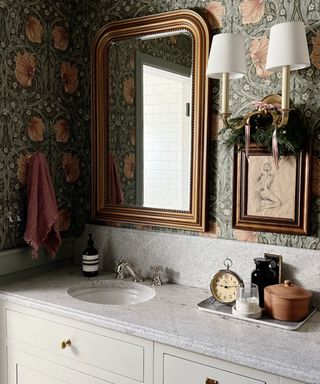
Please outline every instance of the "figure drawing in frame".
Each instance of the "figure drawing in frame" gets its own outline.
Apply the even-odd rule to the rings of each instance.
[[[295,198],[296,193],[295,189],[296,183],[296,158],[292,156],[283,157],[279,162],[279,168],[276,167],[271,156],[250,156],[249,160],[247,180],[248,186],[248,197],[247,214],[252,216],[271,217],[289,219],[294,219],[295,215]]]
[[[260,208],[261,210],[265,209],[269,209],[278,207],[282,205],[282,202],[278,196],[274,193],[272,189],[272,185],[274,181],[275,176],[273,172],[272,173],[272,168],[270,162],[264,162],[262,170],[256,181],[259,192],[260,204]]]

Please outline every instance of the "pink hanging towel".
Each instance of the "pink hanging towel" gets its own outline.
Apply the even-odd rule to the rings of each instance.
[[[48,250],[52,257],[54,257],[61,244],[61,238],[57,226],[57,205],[48,166],[45,157],[42,153],[36,153],[30,157],[28,168],[28,179],[27,186],[28,200],[27,223],[24,235],[24,239],[32,248],[32,258],[38,258],[38,248],[42,245]]]

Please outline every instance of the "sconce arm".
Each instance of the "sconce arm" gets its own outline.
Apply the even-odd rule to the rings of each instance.
[[[289,115],[289,110],[286,110],[286,114],[285,115],[281,109],[281,114],[279,114],[279,112],[275,110],[271,110],[261,109],[262,110],[253,111],[248,113],[241,119],[240,123],[236,124],[237,125],[232,124],[228,121],[231,114],[229,113],[221,113],[220,115],[223,121],[223,127],[226,128],[231,129],[235,129],[235,130],[243,128],[245,125],[249,123],[251,117],[257,115],[266,115],[270,114],[272,117],[272,125],[275,125],[276,127],[280,127],[287,124]],[[278,124],[279,116],[281,120]]]
[[[279,114],[277,119],[275,123],[276,128],[280,128],[286,125],[287,125],[289,117],[289,113],[291,109],[281,109],[281,114]]]

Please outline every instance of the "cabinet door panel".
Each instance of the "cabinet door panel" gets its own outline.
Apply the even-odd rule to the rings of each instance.
[[[84,374],[66,367],[58,365],[23,352],[11,349],[8,349],[8,384],[113,384]]]
[[[73,360],[82,363],[140,382],[144,382],[144,378],[145,348],[143,343],[139,344],[139,340],[135,338],[135,342],[129,342],[120,339],[120,335],[115,338],[77,328],[15,311],[7,310],[7,336],[8,340],[18,341],[39,349],[39,351],[44,350],[55,354],[60,357],[65,357]],[[66,338],[70,339],[72,343],[71,348],[60,349],[59,345],[59,341]]]
[[[219,369],[188,360],[165,354],[164,357],[164,384],[175,384],[179,383],[188,384],[206,384],[207,379],[212,379],[211,383],[216,382],[219,384],[265,384],[265,382]]]

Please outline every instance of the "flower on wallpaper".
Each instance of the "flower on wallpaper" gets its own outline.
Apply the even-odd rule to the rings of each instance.
[[[267,52],[268,48],[269,40],[266,35],[261,38],[254,38],[251,44],[250,48],[250,52],[251,58],[256,69],[256,71],[257,75],[261,78],[266,78],[270,76],[271,76],[271,72],[267,71],[265,67],[266,67]]]
[[[242,15],[242,23],[245,24],[251,24],[258,23],[263,16],[265,11],[265,0],[244,0],[241,4],[239,8]]]
[[[126,177],[126,178],[131,179],[133,178],[135,169],[135,155],[134,153],[130,153],[124,157],[124,173]]]
[[[17,165],[18,167],[17,172],[17,176],[18,180],[21,184],[25,186],[27,183],[27,173],[28,165],[27,160],[25,155],[21,154],[17,160]]]
[[[211,17],[210,20],[209,20],[213,28],[221,28],[222,24],[222,18],[225,16],[226,12],[225,8],[222,4],[221,2],[215,1],[214,2],[210,2],[205,8],[208,13]]]
[[[66,120],[60,119],[62,120],[57,120],[54,126],[55,138],[57,142],[65,143],[68,141],[69,137],[69,128]]]
[[[44,139],[44,134],[45,126],[41,118],[34,116],[30,119],[30,120],[28,124],[28,135],[32,141],[43,141]]]
[[[312,37],[312,39],[313,49],[310,57],[311,59],[312,64],[317,68],[320,69],[320,32],[318,31],[316,37]]]
[[[32,42],[41,44],[40,43],[42,42],[43,28],[43,27],[40,21],[36,18],[32,16],[29,16],[26,21],[26,35],[28,39]]]
[[[123,81],[123,94],[124,98],[127,103],[127,104],[132,105],[134,101],[134,79],[131,77]]]
[[[60,232],[67,231],[69,228],[71,224],[71,215],[68,209],[62,209],[58,211],[57,220],[58,225],[58,229]]]
[[[63,62],[61,65],[61,70],[60,68],[61,76],[62,80],[64,84],[64,89],[67,94],[73,94],[76,90],[78,86],[78,70],[75,64],[71,65],[72,64],[68,63]]]
[[[80,175],[79,164],[79,160],[77,156],[70,153],[63,153],[62,160],[62,165],[65,176],[68,183],[74,183],[78,180]]]
[[[247,242],[257,242],[258,240],[258,236],[257,232],[241,230],[234,230],[233,233],[236,240]]]
[[[52,32],[53,41],[54,45],[55,48],[63,51],[67,49],[68,45],[68,35],[66,30],[65,27],[56,25],[53,29]]]
[[[313,159],[313,167],[312,186],[312,191],[316,196],[320,196],[320,160],[318,157],[314,156]]]
[[[31,87],[33,78],[34,78],[36,65],[36,59],[34,55],[25,52],[24,54],[18,53],[16,57],[15,58],[16,66],[15,71],[15,75],[17,80],[21,85],[23,87],[28,88],[26,87]]]

